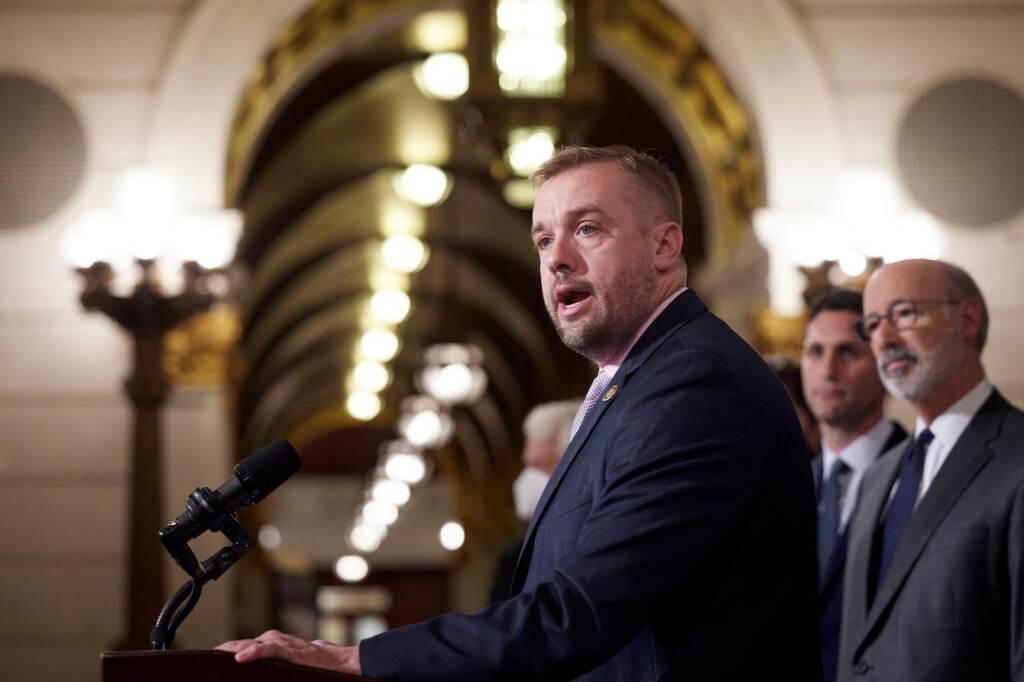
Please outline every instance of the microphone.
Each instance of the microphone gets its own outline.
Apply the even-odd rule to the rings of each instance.
[[[227,510],[231,511],[241,506],[251,506],[259,502],[272,492],[300,468],[301,462],[293,446],[286,439],[279,439],[259,449],[241,461],[234,469],[233,476],[213,493]]]
[[[179,565],[194,577],[199,568],[194,556],[190,556],[186,544],[208,530],[225,532],[233,530],[239,526],[233,512],[240,507],[251,506],[259,502],[272,492],[300,468],[301,460],[292,445],[286,439],[279,439],[259,449],[241,461],[234,469],[233,476],[214,491],[204,486],[195,489],[188,498],[185,512],[168,525],[161,529],[159,534],[162,542]]]
[[[175,561],[191,577],[162,607],[150,635],[153,650],[166,650],[174,640],[176,631],[198,602],[204,584],[221,576],[255,544],[239,523],[233,513],[238,507],[255,505],[279,486],[300,468],[301,462],[294,448],[283,438],[261,448],[241,461],[235,468],[231,478],[214,491],[205,486],[195,489],[188,499],[185,512],[159,531],[160,540]],[[201,563],[187,543],[207,530],[219,531],[232,542]]]

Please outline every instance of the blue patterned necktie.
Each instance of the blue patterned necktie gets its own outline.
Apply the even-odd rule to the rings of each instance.
[[[841,480],[849,470],[849,466],[838,457],[832,464],[827,478],[824,483],[821,501],[822,505],[818,527],[819,577],[823,579],[835,548],[838,536],[841,512]]]
[[[876,538],[876,564],[875,577],[872,595],[876,594],[889,567],[899,540],[910,520],[916,503],[923,473],[925,455],[934,435],[930,430],[924,429],[915,439],[909,448],[901,463],[897,489],[893,496],[881,532],[882,536],[880,546]]]
[[[602,394],[604,393],[610,382],[611,376],[603,372],[599,372],[592,383],[573,420],[570,437],[570,442],[576,434],[581,425]]]

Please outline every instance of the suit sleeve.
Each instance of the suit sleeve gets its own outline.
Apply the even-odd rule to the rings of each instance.
[[[1008,572],[1010,583],[1010,661],[1011,677],[1014,682],[1024,682],[1024,479],[1018,485],[1010,518],[1008,544]]]
[[[707,597],[700,594],[745,518],[779,432],[790,434],[789,425],[778,429],[771,419],[793,412],[772,404],[777,395],[755,397],[745,380],[709,352],[680,350],[651,358],[643,368],[643,394],[617,410],[615,435],[605,443],[605,480],[588,511],[574,548],[555,567],[553,578],[535,589],[471,614],[449,614],[365,640],[359,647],[364,674],[398,680],[497,679],[571,678],[602,663],[652,622],[666,603],[678,604]]]

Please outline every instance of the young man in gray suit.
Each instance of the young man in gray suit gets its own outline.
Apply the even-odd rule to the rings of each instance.
[[[822,438],[822,454],[811,461],[818,498],[818,530],[820,625],[824,682],[834,682],[837,677],[844,569],[847,545],[847,528],[854,511],[860,485],[866,470],[879,458],[899,449],[907,435],[902,426],[883,417],[885,389],[880,381],[871,349],[852,329],[862,316],[863,299],[860,293],[836,288],[820,296],[811,304],[801,355],[800,367],[804,396],[812,414],[818,422]]]
[[[732,682],[769,678],[808,682],[820,679],[817,642],[814,502],[809,457],[791,401],[764,361],[707,308],[686,284],[679,186],[673,174],[651,157],[627,148],[565,148],[539,170],[531,236],[536,249],[545,304],[562,343],[591,360],[600,369],[575,420],[572,438],[533,515],[513,579],[511,598],[472,614],[450,614],[363,640],[357,649],[304,641],[275,632],[224,645],[241,662],[269,656],[392,680],[540,680]]]
[[[874,274],[867,284],[860,333],[871,342],[883,381],[891,394],[909,401],[918,415],[912,445],[900,456],[883,458],[866,475],[850,536],[840,656],[840,681],[952,682],[1024,680],[1024,414],[1011,406],[987,380],[980,359],[987,335],[988,315],[983,296],[969,275],[957,267],[937,261],[913,260],[887,265]]]

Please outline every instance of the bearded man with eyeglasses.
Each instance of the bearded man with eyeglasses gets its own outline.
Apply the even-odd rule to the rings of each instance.
[[[984,298],[972,278],[960,268],[940,261],[912,260],[887,265],[871,276],[864,293],[864,317],[854,328],[872,347],[882,381],[892,395],[909,401],[917,415],[913,441],[901,456],[882,458],[865,474],[860,500],[851,528],[845,578],[839,680],[959,682],[970,680],[1024,680],[1024,413],[1011,406],[986,378],[980,357],[988,334],[988,313]]]

